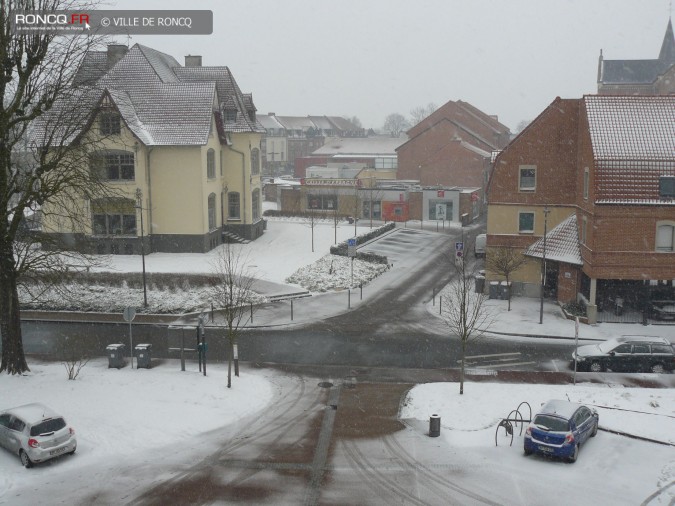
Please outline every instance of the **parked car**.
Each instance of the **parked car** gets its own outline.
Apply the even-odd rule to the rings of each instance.
[[[624,336],[617,338],[613,338],[598,344],[580,346],[572,353],[572,360],[577,362],[577,370],[586,370],[594,372],[600,372],[609,370],[615,372],[645,372],[662,373],[667,371],[672,372],[675,367],[675,350],[667,339],[660,337]]]
[[[536,415],[526,430],[524,441],[524,454],[529,455],[534,453],[566,459],[570,462],[575,462],[578,456],[579,448],[590,437],[594,437],[598,432],[599,414],[594,410],[584,405],[561,400],[549,400]]]
[[[480,234],[476,236],[474,247],[474,256],[477,258],[484,258],[486,253],[486,234]]]
[[[653,300],[651,303],[651,311],[653,318],[663,320],[675,320],[675,301],[669,300]]]
[[[74,429],[66,424],[65,419],[43,404],[32,403],[0,412],[0,446],[19,456],[23,465],[28,469],[35,464],[40,463],[64,454],[71,454],[75,453],[77,445]]]

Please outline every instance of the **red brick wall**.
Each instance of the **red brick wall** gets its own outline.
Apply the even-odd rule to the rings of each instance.
[[[445,133],[434,130],[427,132],[416,139],[401,146],[397,152],[399,165],[398,174],[398,179],[408,179],[419,180],[422,186],[439,186],[484,187],[484,175],[489,165],[487,159],[464,146],[461,141],[455,140],[443,139]]]
[[[557,99],[498,156],[493,171],[488,192],[488,203],[517,203],[530,205],[561,204],[576,204],[578,125],[580,99]],[[536,165],[536,192],[519,192],[519,165]]]

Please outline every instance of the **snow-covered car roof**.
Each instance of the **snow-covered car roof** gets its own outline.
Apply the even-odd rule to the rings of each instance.
[[[583,405],[563,400],[550,400],[545,403],[539,411],[538,414],[553,414],[568,419]]]
[[[48,407],[40,403],[32,403],[6,410],[3,412],[16,416],[31,425],[46,419],[57,417],[61,416]]]

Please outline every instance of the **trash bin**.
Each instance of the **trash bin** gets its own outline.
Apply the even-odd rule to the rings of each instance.
[[[124,357],[124,353],[125,345],[120,343],[115,344],[111,344],[106,347],[106,349],[109,361],[109,368],[120,368],[125,366],[126,364]]]
[[[499,299],[499,282],[497,281],[492,281],[490,282],[489,291],[489,299]]]
[[[135,353],[137,360],[137,368],[151,368],[151,344],[139,344],[135,346]]]
[[[475,292],[478,293],[484,293],[485,287],[485,277],[481,275],[477,275],[476,277],[475,275]]]
[[[438,437],[440,434],[440,424],[441,420],[439,415],[435,414],[430,416],[429,429],[429,437]]]

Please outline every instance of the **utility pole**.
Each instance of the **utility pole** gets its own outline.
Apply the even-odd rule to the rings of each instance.
[[[543,247],[541,283],[540,304],[540,319],[539,323],[542,324],[543,322],[543,312],[544,294],[546,278],[546,246],[547,224],[547,218],[550,211],[546,205],[543,210],[544,218],[544,226]]]

